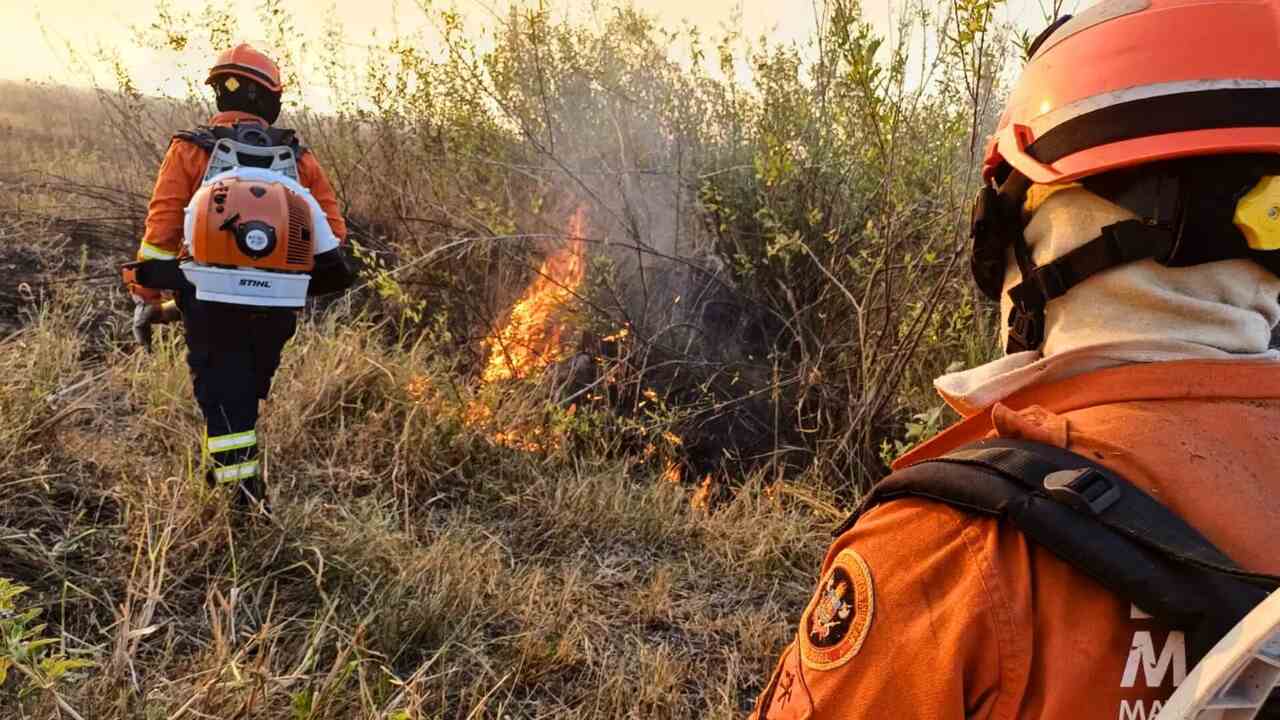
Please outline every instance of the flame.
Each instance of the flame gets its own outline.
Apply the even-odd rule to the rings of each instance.
[[[677,463],[669,461],[660,477],[660,481],[677,485],[681,483],[683,477],[683,473],[681,467]]]
[[[540,267],[537,275],[510,310],[506,324],[488,337],[485,342],[489,352],[481,380],[482,385],[531,377],[568,356],[573,348],[561,338],[566,327],[555,316],[572,301],[585,275],[584,234],[587,210],[583,207],[577,210],[569,222],[567,246],[546,259]],[[467,426],[484,430],[493,444],[529,452],[539,452],[560,447],[560,438],[550,437],[546,427],[521,423],[494,429],[493,409],[478,401],[472,403],[464,415]],[[573,416],[575,407],[568,408],[567,416]]]
[[[435,390],[434,385],[429,377],[425,375],[420,374],[412,377],[406,385],[404,390],[412,401],[418,404],[427,404],[435,397]]]
[[[507,324],[492,335],[486,342],[490,349],[487,364],[481,381],[487,384],[506,380],[527,378],[566,357],[570,350],[562,339],[564,325],[554,321],[554,315],[571,301],[584,276],[585,266],[584,242],[585,208],[579,208],[570,221],[568,231],[569,245],[545,260],[536,277],[510,311]]]
[[[692,511],[710,514],[714,495],[718,486],[718,480],[709,472],[697,483],[689,497],[689,504]],[[659,477],[659,482],[678,486],[682,484],[684,477],[684,472],[680,464],[674,461],[667,461],[663,471]]]
[[[715,488],[715,483],[711,474],[707,474],[700,483],[690,499],[690,504],[693,510],[706,513],[710,513],[712,495]]]

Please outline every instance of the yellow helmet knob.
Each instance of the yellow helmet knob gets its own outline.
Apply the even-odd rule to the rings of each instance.
[[[1234,224],[1244,235],[1250,248],[1259,251],[1280,250],[1280,176],[1266,176],[1238,202],[1234,217]]]

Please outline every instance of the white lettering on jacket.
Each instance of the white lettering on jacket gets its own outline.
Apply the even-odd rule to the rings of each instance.
[[[1163,708],[1163,702],[1154,700],[1149,708],[1143,700],[1135,701],[1131,704],[1129,700],[1123,700],[1120,707],[1119,720],[1155,720],[1159,715]]]
[[[1127,688],[1134,688],[1140,667],[1142,671],[1146,686],[1153,688],[1164,686],[1170,668],[1173,672],[1172,680],[1175,687],[1181,684],[1186,677],[1187,667],[1185,636],[1181,631],[1170,632],[1161,652],[1157,655],[1152,632],[1143,630],[1135,632],[1120,687]]]

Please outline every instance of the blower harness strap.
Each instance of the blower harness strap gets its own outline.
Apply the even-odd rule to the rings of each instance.
[[[1022,440],[999,439],[983,441],[895,472],[878,483],[836,534],[843,534],[874,506],[905,497],[922,498],[1012,524],[1029,539],[1165,623],[1187,632],[1189,658],[1194,664],[1265,597],[1280,586],[1280,577],[1245,571],[1168,508],[1109,469],[1067,450]]]

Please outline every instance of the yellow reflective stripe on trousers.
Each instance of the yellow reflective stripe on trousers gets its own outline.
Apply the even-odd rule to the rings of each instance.
[[[259,465],[258,459],[247,462],[213,469],[214,476],[218,483],[226,483],[241,480],[258,475]]]
[[[257,444],[256,429],[242,432],[206,438],[206,448],[208,452],[213,453],[235,450],[251,447]]]
[[[177,253],[165,250],[156,246],[143,242],[138,253],[142,259],[159,260],[170,260],[177,258]]]

